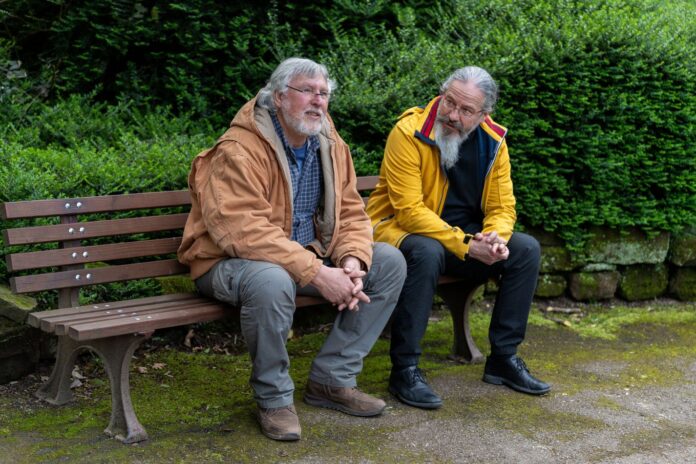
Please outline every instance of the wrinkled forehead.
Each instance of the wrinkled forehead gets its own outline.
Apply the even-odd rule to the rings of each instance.
[[[482,90],[471,81],[467,81],[453,80],[448,88],[444,93],[444,95],[452,99],[455,103],[473,105],[480,108],[483,104],[485,100],[485,96]]]
[[[311,87],[324,89],[328,89],[329,85],[327,79],[319,72],[312,74],[298,74],[290,78],[289,84],[294,86],[298,86],[302,85]]]

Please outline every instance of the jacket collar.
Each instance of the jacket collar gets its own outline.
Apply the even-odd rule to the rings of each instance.
[[[405,112],[400,118],[413,113],[415,109],[421,111],[414,135],[418,139],[431,146],[437,146],[435,140],[434,127],[437,115],[438,108],[441,100],[441,96],[437,96],[428,103],[425,107],[413,108]],[[501,142],[505,137],[507,132],[506,128],[496,123],[487,115],[477,128],[481,136],[487,135],[489,137],[493,138],[495,142]]]

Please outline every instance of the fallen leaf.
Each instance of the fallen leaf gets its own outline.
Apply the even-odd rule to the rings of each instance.
[[[152,366],[152,368],[156,370],[160,370],[167,366],[166,365],[165,363],[154,363]]]
[[[146,374],[148,371],[147,367],[141,366],[139,366],[136,368],[138,372],[142,374]]]
[[[192,346],[191,341],[195,334],[193,329],[189,329],[189,330],[186,335],[183,343],[185,346],[190,348]]]

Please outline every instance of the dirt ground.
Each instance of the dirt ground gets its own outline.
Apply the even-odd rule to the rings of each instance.
[[[31,395],[47,370],[0,388],[0,463],[93,462],[163,463],[167,462],[410,463],[696,463],[696,304],[660,305],[653,303],[616,309],[616,318],[598,310],[602,318],[579,321],[566,316],[532,320],[521,352],[532,372],[552,384],[552,393],[538,398],[481,382],[483,365],[460,365],[446,357],[449,327],[447,317],[431,324],[435,333],[425,347],[446,347],[429,360],[429,380],[446,402],[440,410],[424,411],[405,406],[388,396],[385,374],[369,385],[369,391],[388,400],[388,409],[380,418],[354,418],[334,411],[313,408],[302,403],[300,390],[296,404],[304,430],[300,443],[277,443],[262,437],[254,420],[251,397],[241,400],[241,406],[211,426],[182,421],[177,428],[149,419],[150,441],[135,445],[122,445],[99,432],[108,420],[108,403],[78,397],[76,404],[66,408],[73,416],[54,429],[44,423],[66,409],[44,405]],[[201,414],[208,419],[216,406],[215,400],[193,390],[185,393],[210,409]],[[583,334],[582,329],[610,328],[613,337]],[[378,342],[374,364],[386,357],[388,341]],[[59,429],[80,422],[80,416],[89,423],[73,433]],[[184,414],[173,403],[169,411],[156,416]],[[135,407],[143,409],[148,399],[134,398]],[[186,363],[204,362],[205,357],[193,355]],[[97,418],[93,425],[88,421],[92,410]],[[486,332],[477,334],[481,346]]]

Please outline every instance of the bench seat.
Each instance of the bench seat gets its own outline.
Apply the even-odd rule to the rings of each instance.
[[[130,360],[140,344],[159,329],[222,319],[232,311],[223,303],[192,293],[180,293],[79,306],[79,291],[85,286],[189,273],[187,268],[179,263],[174,256],[181,241],[181,231],[186,221],[190,198],[187,191],[171,191],[65,199],[8,202],[0,204],[0,215],[5,220],[21,220],[20,226],[3,230],[5,246],[15,248],[6,258],[12,292],[27,293],[54,290],[58,292],[58,309],[29,314],[28,324],[58,338],[56,361],[52,374],[35,395],[52,404],[60,405],[72,400],[71,375],[78,354],[85,349],[95,352],[103,361],[111,385],[112,407],[111,418],[105,433],[126,443],[134,443],[148,439],[147,433],[136,417],[130,397],[129,370]],[[437,290],[452,314],[454,333],[453,354],[461,362],[478,363],[484,360],[472,338],[469,326],[469,311],[476,288],[457,278],[441,276]],[[296,296],[297,309],[328,303],[325,299],[308,296]],[[358,190],[374,190],[378,177],[358,177]],[[40,225],[26,226],[27,220],[41,218]],[[47,217],[57,223],[45,225]]]

